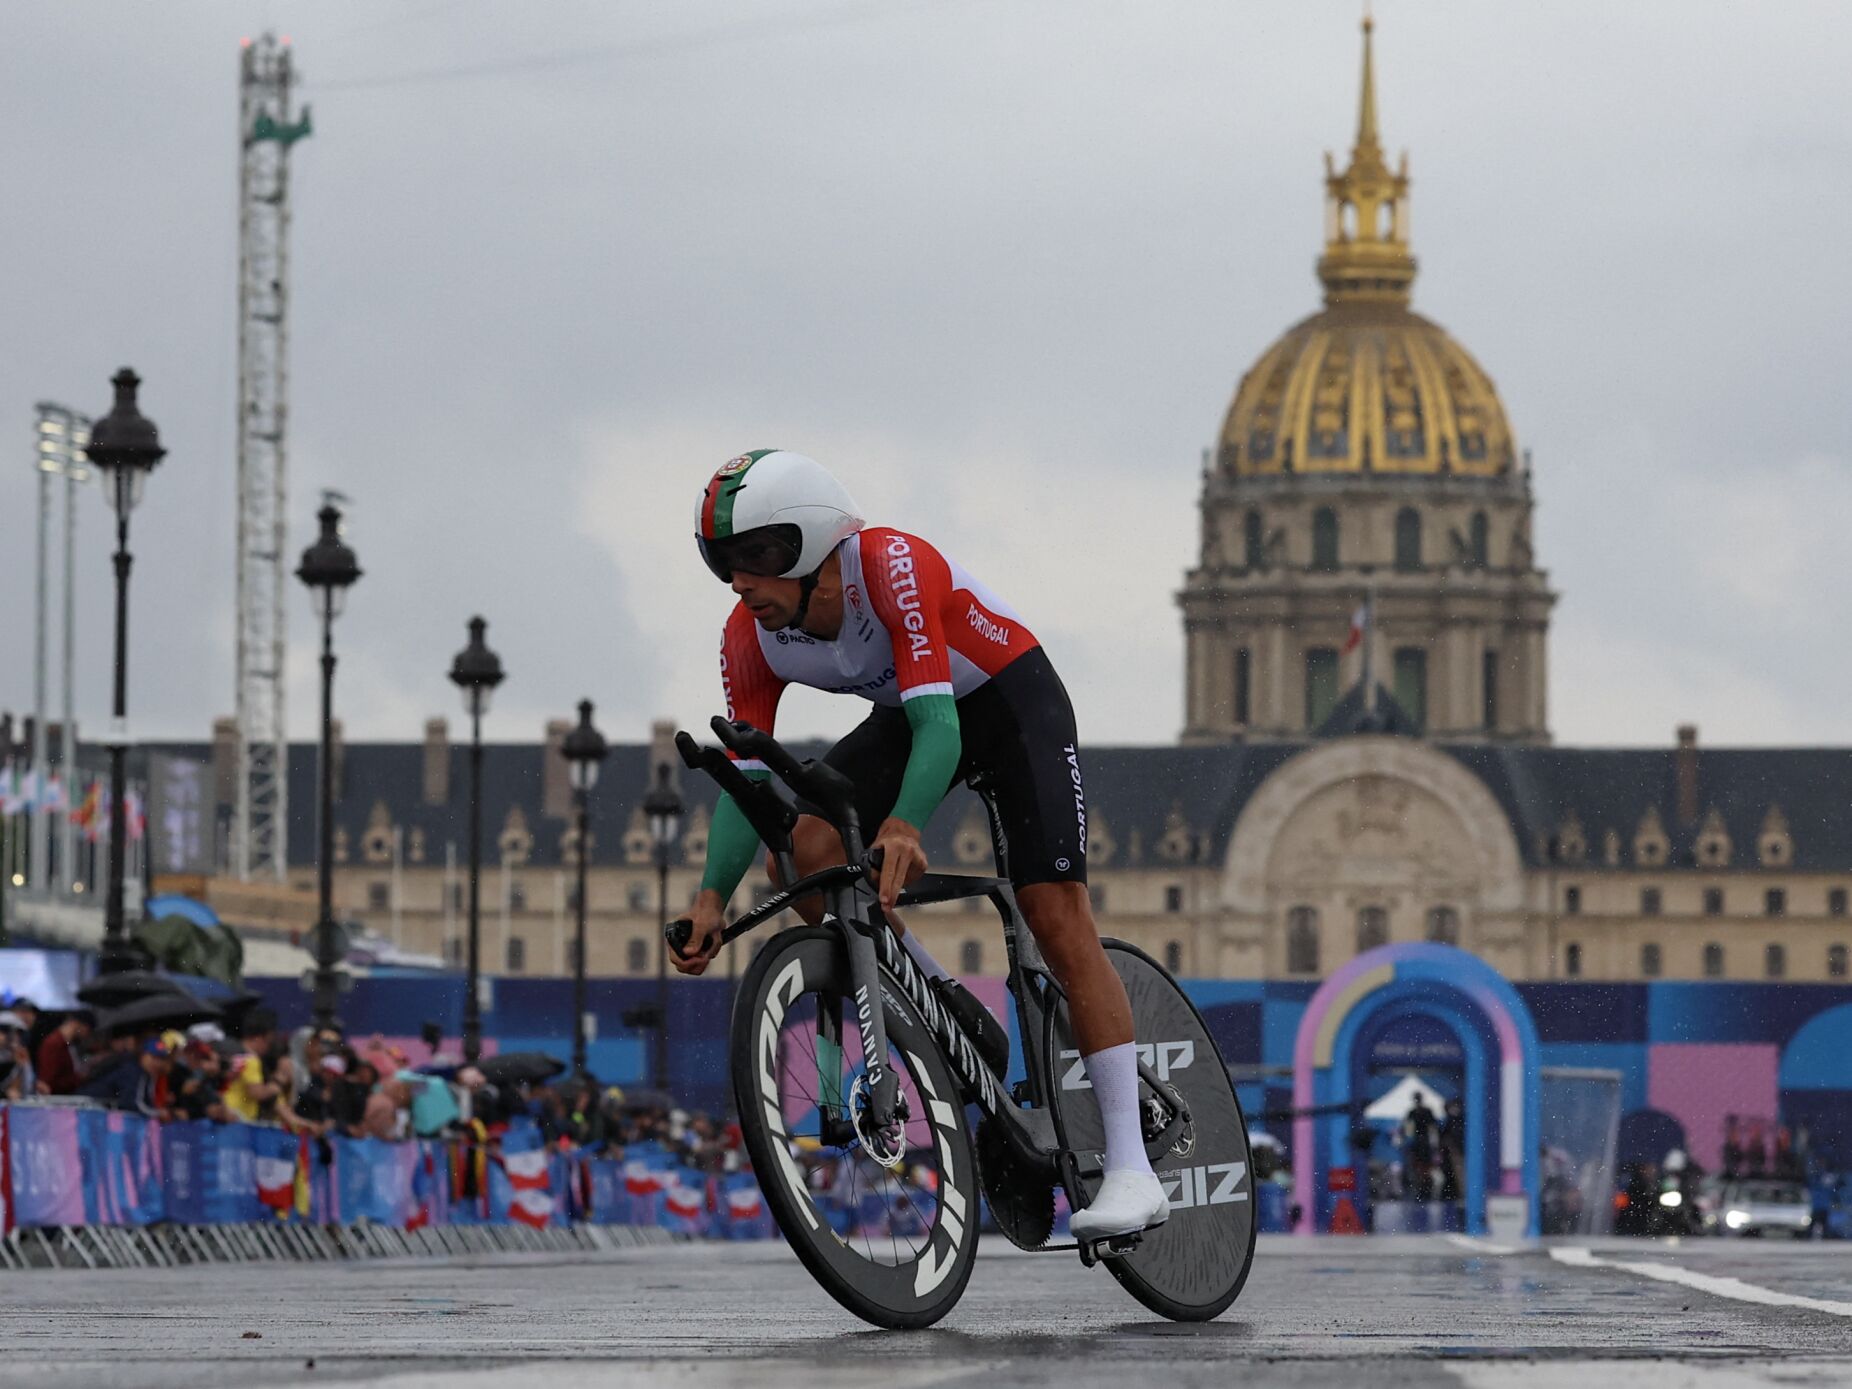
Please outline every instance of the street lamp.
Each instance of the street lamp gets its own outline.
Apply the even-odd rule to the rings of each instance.
[[[654,1051],[653,1084],[659,1091],[667,1088],[667,950],[666,939],[668,878],[670,853],[680,836],[684,804],[671,782],[669,766],[658,765],[656,785],[644,796],[643,809],[655,849],[659,891],[659,916],[656,940],[657,953],[656,1043]]]
[[[166,454],[154,423],[141,414],[136,401],[140,378],[126,365],[112,378],[114,401],[110,412],[94,424],[86,454],[102,473],[105,493],[117,518],[117,546],[114,556],[116,595],[112,720],[109,729],[111,777],[110,836],[104,943],[99,953],[99,971],[109,973],[132,968],[138,963],[137,953],[127,940],[124,913],[126,842],[126,757],[128,737],[126,713],[128,582],[132,561],[128,548],[129,516],[141,497],[147,476]]]
[[[313,1005],[316,1027],[332,1027],[336,1020],[337,967],[344,952],[332,905],[333,821],[332,690],[336,663],[332,643],[333,622],[343,607],[346,590],[362,575],[355,553],[341,538],[341,512],[330,501],[319,510],[320,535],[303,553],[296,575],[310,591],[322,623],[319,830],[319,917],[311,939],[315,959]]]
[[[579,703],[579,722],[562,741],[561,751],[568,763],[576,816],[577,871],[576,940],[574,963],[574,1004],[573,1071],[576,1078],[587,1075],[586,1001],[587,947],[587,864],[589,855],[588,812],[589,793],[596,784],[601,764],[608,753],[608,743],[591,722],[593,703],[587,699]]]
[[[469,828],[468,833],[467,976],[463,1026],[464,1058],[472,1065],[480,1056],[480,924],[479,905],[482,743],[480,723],[490,704],[492,692],[505,677],[501,662],[485,643],[486,621],[478,615],[469,621],[470,642],[455,658],[448,678],[461,689],[471,721]]]

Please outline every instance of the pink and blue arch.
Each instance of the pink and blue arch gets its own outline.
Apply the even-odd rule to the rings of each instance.
[[[1523,1194],[1530,1200],[1530,1231],[1537,1230],[1538,1146],[1541,1130],[1541,1052],[1530,1012],[1513,986],[1477,956],[1449,946],[1401,942],[1364,953],[1334,972],[1313,995],[1299,1024],[1294,1051],[1294,1201],[1307,1214],[1298,1227],[1305,1233],[1329,1227],[1331,1208],[1327,1171],[1352,1165],[1350,1138],[1356,1110],[1368,1099],[1366,1064],[1377,1037],[1411,1015],[1436,1019],[1456,1035],[1462,1047],[1466,1227],[1469,1232],[1483,1232],[1487,1193]]]

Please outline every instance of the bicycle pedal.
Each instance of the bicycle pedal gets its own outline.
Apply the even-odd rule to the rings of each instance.
[[[1079,1243],[1078,1247],[1082,1263],[1089,1268],[1106,1259],[1122,1257],[1135,1251],[1142,1242],[1143,1230],[1126,1234],[1106,1237],[1098,1240]]]

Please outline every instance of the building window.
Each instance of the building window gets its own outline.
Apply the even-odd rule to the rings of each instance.
[[[525,943],[523,938],[511,935],[506,942],[505,957],[505,969],[511,973],[519,973],[525,969]]]
[[[1296,974],[1315,975],[1319,973],[1319,922],[1317,910],[1307,905],[1291,908],[1288,914],[1287,971]]]
[[[1572,978],[1580,977],[1582,973],[1582,949],[1580,943],[1569,943],[1565,949],[1565,976]]]
[[[1785,947],[1778,943],[1770,943],[1765,950],[1765,975],[1771,979],[1780,979],[1786,975],[1786,956]]]
[[[1765,915],[1773,917],[1783,916],[1786,912],[1786,896],[1785,889],[1776,887],[1765,890]]]
[[[566,942],[566,961],[568,970],[576,974],[579,968],[579,943],[576,937]]]
[[[1331,572],[1339,568],[1339,528],[1337,514],[1331,507],[1320,507],[1314,513],[1312,531],[1312,569]]]
[[[459,966],[464,963],[465,943],[459,938],[452,938],[444,941],[443,948],[443,956],[447,964],[453,966]]]
[[[1844,887],[1830,889],[1827,895],[1827,910],[1829,915],[1837,917],[1847,916],[1848,906],[1848,894]]]
[[[1496,650],[1487,650],[1482,655],[1482,724],[1485,732],[1496,732],[1498,723],[1498,654]]]
[[[1654,886],[1641,889],[1641,914],[1647,916],[1659,916],[1662,912],[1662,890]]]
[[[1394,525],[1394,568],[1402,572],[1417,572],[1422,566],[1421,549],[1422,545],[1421,520],[1419,513],[1412,507],[1402,507],[1396,514]]]
[[[1251,653],[1249,648],[1241,647],[1235,651],[1234,692],[1234,722],[1243,728],[1251,722]]]
[[[1703,895],[1703,912],[1709,916],[1719,916],[1723,914],[1724,908],[1724,897],[1723,890],[1718,887],[1705,888]]]
[[[969,976],[982,974],[983,945],[979,939],[967,939],[960,944],[960,973]]]
[[[1724,950],[1721,944],[1713,942],[1705,946],[1703,956],[1703,973],[1706,978],[1721,978],[1724,973]]]
[[[1426,939],[1431,943],[1455,946],[1459,945],[1459,919],[1457,911],[1449,906],[1438,906],[1430,909],[1427,915]]]
[[[576,880],[567,886],[565,903],[567,910],[576,913],[579,907],[581,894]]]
[[[449,890],[450,909],[454,912],[462,912],[465,908],[465,889],[463,883],[451,883]]]
[[[1848,978],[1848,947],[1844,944],[1833,944],[1828,947],[1827,956],[1827,970],[1829,977],[1836,979]]]
[[[647,967],[647,943],[641,938],[631,938],[626,945],[626,966],[629,973],[643,973]]]
[[[1089,899],[1092,910],[1097,914],[1105,911],[1106,905],[1106,892],[1103,884],[1090,884],[1088,890]]]
[[[629,911],[633,913],[643,913],[649,909],[649,899],[650,895],[647,886],[641,883],[632,883],[627,890],[626,899]]]
[[[1338,699],[1338,651],[1330,647],[1308,648],[1305,653],[1305,713],[1307,730],[1314,731],[1320,727],[1335,707]]]
[[[1417,647],[1401,647],[1394,651],[1394,694],[1397,702],[1419,730],[1425,727],[1426,718],[1427,663],[1425,650]]]
[[[1180,913],[1183,909],[1183,888],[1179,885],[1172,885],[1165,887],[1165,910],[1169,913]]]
[[[385,882],[370,882],[367,889],[368,905],[370,910],[378,911],[388,909],[390,902],[390,891],[389,884]]]
[[[1358,911],[1356,930],[1356,949],[1359,954],[1386,945],[1389,937],[1388,912],[1380,906],[1366,906]]]
[[[1582,905],[1581,890],[1579,886],[1570,886],[1565,888],[1564,897],[1564,908],[1566,915],[1580,915]]]
[[[1164,967],[1174,975],[1182,970],[1183,953],[1181,943],[1175,940],[1167,941],[1164,948]]]
[[[525,884],[516,881],[509,884],[509,910],[516,913],[525,912],[527,908],[527,902]]]
[[[1649,978],[1658,978],[1662,972],[1662,956],[1661,947],[1655,943],[1648,943],[1641,946],[1640,967],[1642,976]]]
[[[1264,569],[1264,524],[1260,511],[1250,508],[1245,514],[1243,524],[1245,559],[1246,568],[1254,569]]]
[[[1488,567],[1489,559],[1489,524],[1486,512],[1476,511],[1471,518],[1469,528],[1469,549],[1472,567],[1482,569]]]

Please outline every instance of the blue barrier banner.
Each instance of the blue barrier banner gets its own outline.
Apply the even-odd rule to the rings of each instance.
[[[168,1218],[182,1224],[202,1224],[206,1222],[203,1186],[203,1163],[201,1152],[205,1133],[211,1126],[205,1121],[182,1121],[160,1125],[160,1141],[165,1182],[165,1201]]]
[[[81,1226],[86,1223],[82,1162],[78,1128],[79,1111],[74,1109],[10,1107],[9,1140],[11,1155],[13,1223],[21,1227]]]
[[[589,1218],[596,1223],[606,1224],[623,1222],[628,1199],[624,1187],[624,1166],[619,1160],[608,1158],[595,1158],[588,1161],[590,1194]]]
[[[87,1223],[130,1226],[153,1224],[166,1218],[159,1125],[139,1116],[116,1111],[79,1111],[78,1137],[81,1151]]]
[[[205,1222],[214,1224],[253,1223],[263,1217],[264,1209],[258,1197],[254,1168],[253,1135],[260,1130],[243,1124],[207,1125],[201,1141]]]

